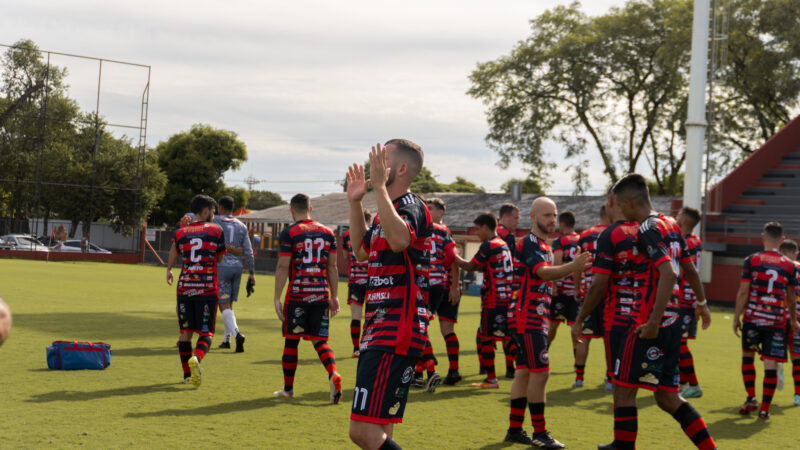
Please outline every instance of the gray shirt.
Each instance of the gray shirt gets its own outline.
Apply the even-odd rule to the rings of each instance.
[[[215,215],[213,222],[221,227],[223,231],[227,246],[232,247],[242,247],[248,266],[249,273],[253,274],[255,265],[252,246],[247,228],[242,222],[230,215]],[[240,258],[230,252],[226,252],[223,257],[222,261],[218,263],[218,267],[243,268],[243,264]]]

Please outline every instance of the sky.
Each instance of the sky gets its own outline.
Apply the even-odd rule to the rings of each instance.
[[[254,187],[279,192],[285,199],[300,191],[313,196],[338,190],[348,164],[365,162],[370,146],[399,136],[419,143],[425,151],[425,164],[441,182],[452,182],[456,176],[463,176],[489,191],[498,191],[506,180],[527,175],[518,161],[505,170],[496,165],[499,158],[485,143],[487,128],[484,104],[464,94],[470,86],[468,77],[477,64],[506,54],[529,33],[529,20],[547,9],[570,0],[515,0],[491,2],[474,0],[385,2],[381,1],[143,1],[134,2],[5,0],[0,22],[0,44],[12,44],[22,38],[32,39],[40,49],[143,64],[151,67],[147,142],[151,147],[198,122],[234,131],[247,146],[249,159],[240,169],[225,174],[226,183],[241,185],[249,175],[263,182]],[[104,62],[99,78],[97,61],[53,55],[50,62],[68,68],[70,93],[86,111],[97,109],[97,82],[100,78],[100,113],[112,124],[139,126],[140,99],[147,80],[147,69]],[[590,152],[592,192],[599,193],[606,184],[599,158]],[[584,12],[595,16],[623,3],[617,0],[596,0],[583,6]],[[568,176],[553,172],[552,194],[568,194],[574,189]],[[560,161],[566,153],[557,144],[547,144],[548,160]],[[117,132],[138,138],[138,130],[118,126]]]

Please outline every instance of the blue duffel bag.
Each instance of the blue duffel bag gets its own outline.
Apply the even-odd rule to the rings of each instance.
[[[109,345],[104,343],[99,343],[70,341],[54,341],[51,346],[48,346],[46,353],[48,366],[50,369],[73,370],[87,369],[98,370],[102,370],[110,365],[112,353]]]

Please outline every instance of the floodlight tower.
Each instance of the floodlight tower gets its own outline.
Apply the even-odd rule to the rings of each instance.
[[[707,81],[710,8],[710,0],[694,0],[690,69],[690,85],[689,89],[687,118],[685,123],[686,133],[686,168],[684,180],[683,205],[701,209],[702,196],[703,152],[705,141],[705,133],[707,128],[705,94]]]

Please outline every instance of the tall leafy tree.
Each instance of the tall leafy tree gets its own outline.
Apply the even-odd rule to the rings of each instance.
[[[287,202],[283,200],[280,194],[274,192],[256,190],[251,192],[249,200],[247,204],[247,208],[253,210],[260,210],[272,207],[286,204]]]

